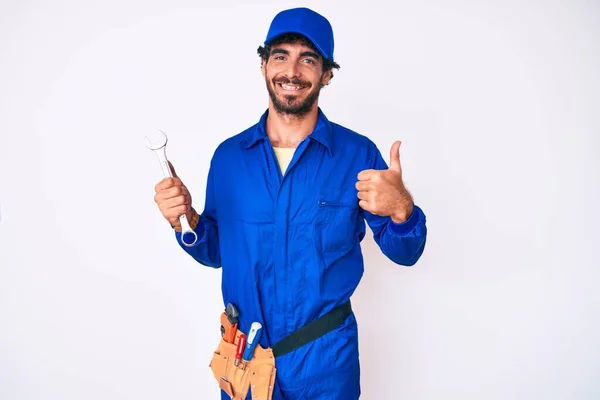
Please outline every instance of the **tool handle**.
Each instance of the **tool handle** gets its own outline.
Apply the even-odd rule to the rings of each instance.
[[[166,178],[174,177],[173,176],[170,167],[167,161],[165,160],[161,160],[161,167]]]
[[[246,336],[245,334],[241,334],[239,338],[237,350],[236,348],[236,354],[235,358],[237,363],[238,361],[242,359],[243,354],[246,344]]]
[[[229,343],[234,343],[235,337],[237,330],[237,324],[233,324],[235,325],[230,325],[228,329],[226,329],[224,340]]]
[[[164,177],[167,178],[173,177],[172,172],[168,163],[168,162],[166,154],[166,147],[162,147],[161,149],[154,150],[159,160],[161,168],[163,172]]]
[[[262,325],[258,322],[253,322],[250,328],[250,331],[248,335],[246,348],[244,352],[243,359],[246,362],[251,360],[253,356],[254,351],[260,339],[262,331]]]
[[[223,340],[229,343],[233,343],[233,341],[230,341],[230,332],[232,329],[232,325],[228,319],[225,313],[222,313],[221,316],[220,320],[221,324],[221,328]]]

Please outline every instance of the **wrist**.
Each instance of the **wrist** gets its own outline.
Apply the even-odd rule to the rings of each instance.
[[[393,222],[397,224],[400,224],[405,222],[409,219],[412,214],[413,210],[413,206],[412,202],[408,204],[404,204],[401,206],[390,216]]]

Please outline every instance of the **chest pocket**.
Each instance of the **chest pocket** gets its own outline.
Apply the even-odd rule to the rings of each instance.
[[[322,189],[317,199],[317,207],[315,229],[314,236],[316,240],[317,248],[326,256],[335,253],[342,254],[347,252],[353,248],[357,242],[357,237],[356,232],[358,213],[358,199],[354,188],[349,189],[343,188],[332,188],[328,187]]]

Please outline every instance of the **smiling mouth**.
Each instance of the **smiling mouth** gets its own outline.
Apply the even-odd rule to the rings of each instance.
[[[288,84],[284,83],[277,83],[277,85],[286,91],[297,91],[301,90],[305,88],[305,86],[301,85]]]

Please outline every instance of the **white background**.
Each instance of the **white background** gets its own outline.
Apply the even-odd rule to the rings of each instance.
[[[145,146],[143,136],[160,127],[169,134],[168,154],[201,210],[209,158],[219,142],[255,123],[268,103],[256,53],[274,14],[284,8],[305,4],[326,15],[336,29],[336,59],[342,67],[322,94],[321,105],[329,118],[374,139],[387,160],[393,140],[403,140],[401,157],[406,183],[428,216],[428,248],[415,268],[404,268],[387,261],[368,235],[364,243],[367,269],[353,301],[360,327],[363,399],[502,399],[600,399],[599,245],[600,165],[597,155],[600,142],[600,6],[594,1],[533,2],[513,1],[347,1],[337,6],[331,1],[206,2],[202,1],[1,1],[0,5],[0,400],[217,399],[219,395],[207,365],[218,336],[218,314],[221,310],[220,272],[197,264],[179,248],[153,201],[154,186],[162,177],[157,159]]]

